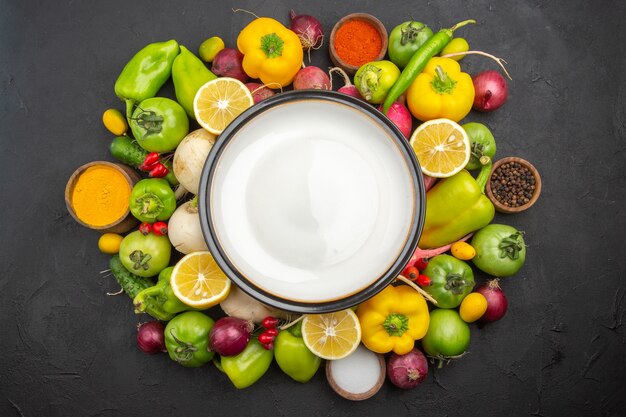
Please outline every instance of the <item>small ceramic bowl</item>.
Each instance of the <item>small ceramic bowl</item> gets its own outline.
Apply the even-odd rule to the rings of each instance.
[[[541,178],[536,168],[529,162],[521,158],[513,157],[509,157],[498,160],[494,163],[488,180],[486,186],[486,194],[495,207],[498,212],[509,214],[518,213],[530,208],[537,200],[541,192],[542,185]],[[501,203],[495,196],[491,187],[491,179],[494,172],[501,166],[506,163],[510,163],[511,162],[516,162],[529,170],[535,178],[535,189],[533,194],[529,201],[525,204],[517,207],[508,207]]]
[[[357,20],[366,22],[374,26],[377,30],[382,40],[382,45],[379,54],[371,61],[377,61],[383,59],[386,53],[388,44],[388,39],[387,30],[380,20],[370,14],[364,13],[352,13],[344,17],[337,22],[331,31],[329,45],[329,52],[331,60],[335,66],[342,68],[347,74],[354,75],[359,67],[346,62],[339,57],[335,48],[335,39],[338,29],[348,22]]]
[[[65,200],[68,211],[73,218],[81,225],[91,229],[96,230],[102,233],[124,233],[132,229],[139,222],[131,213],[128,207],[123,215],[109,224],[100,226],[92,225],[84,222],[78,217],[72,205],[72,195],[77,182],[81,174],[91,167],[98,166],[106,166],[114,169],[122,174],[131,188],[141,179],[138,173],[125,165],[104,161],[95,161],[83,165],[74,171],[67,183],[65,190]]]
[[[378,379],[371,389],[361,393],[356,393],[350,392],[341,387],[337,381],[336,377],[333,373],[333,365],[336,365],[337,361],[327,360],[325,368],[327,380],[333,390],[342,397],[352,401],[362,401],[370,398],[379,392],[386,378],[386,363],[383,355],[370,352],[367,354],[375,355],[380,367],[380,371]],[[360,345],[357,349],[366,350],[364,346]]]

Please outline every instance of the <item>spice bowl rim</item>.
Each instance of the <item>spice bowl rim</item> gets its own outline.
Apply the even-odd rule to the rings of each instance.
[[[354,75],[359,67],[347,63],[340,58],[337,53],[334,46],[335,42],[335,37],[338,29],[346,23],[353,20],[360,20],[365,21],[373,25],[379,33],[382,41],[381,50],[377,56],[373,61],[384,59],[388,45],[388,36],[387,31],[383,23],[378,18],[368,13],[359,12],[349,14],[341,18],[332,28],[329,40],[329,53],[331,60],[335,66],[342,68],[349,75]]]
[[[106,225],[98,226],[89,224],[83,221],[77,216],[73,206],[71,197],[78,178],[83,173],[89,168],[95,166],[100,166],[104,165],[112,168],[121,173],[132,190],[132,188],[140,179],[139,174],[122,164],[108,161],[91,161],[80,166],[73,172],[68,181],[65,188],[65,201],[68,212],[76,222],[85,227],[102,232],[109,232],[122,233],[131,229],[138,221],[130,214],[130,205],[124,213],[115,221]]]
[[[501,213],[510,214],[518,213],[526,210],[535,204],[541,193],[542,187],[542,183],[540,175],[537,169],[528,161],[522,158],[516,157],[505,157],[494,162],[487,181],[486,188],[486,194],[490,201],[493,203],[496,210]],[[497,200],[491,188],[491,179],[496,169],[497,169],[502,165],[511,162],[517,162],[529,169],[535,179],[535,189],[531,198],[528,203],[517,207],[507,207]]]

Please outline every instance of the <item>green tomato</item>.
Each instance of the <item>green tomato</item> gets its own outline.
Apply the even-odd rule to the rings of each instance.
[[[156,221],[164,221],[170,218],[176,209],[176,200],[175,195],[167,181],[163,179],[155,178],[143,179],[136,183],[131,192],[129,202],[130,210],[134,217],[143,222],[152,223]]]
[[[187,311],[176,316],[168,323],[165,329],[165,343],[170,358],[185,367],[199,367],[213,360],[214,352],[208,349],[209,337],[209,333],[214,324],[214,320],[201,312],[191,311]]]
[[[264,348],[258,340],[258,338],[253,336],[243,351],[236,356],[221,357],[221,369],[228,377],[236,388],[241,389],[249,387],[261,378],[267,371],[273,359],[273,351]]]
[[[462,301],[472,290],[475,284],[473,271],[467,263],[452,256],[443,254],[434,257],[429,261],[427,266],[422,273],[430,278],[431,284],[423,288],[437,301],[437,307],[445,309],[454,308],[460,305]]]
[[[144,100],[140,103],[135,110],[130,120],[130,126],[137,143],[143,148],[151,152],[166,152],[173,151],[187,134],[189,131],[189,121],[185,110],[176,102],[167,98],[155,97]]]
[[[469,136],[471,153],[470,159],[465,168],[469,170],[475,170],[480,168],[490,162],[496,154],[496,143],[493,135],[487,126],[481,123],[471,122],[461,126]]]
[[[469,345],[470,339],[470,329],[467,323],[462,320],[459,314],[456,310],[444,309],[436,309],[430,312],[430,322],[428,330],[422,341],[422,346],[427,354],[432,357],[443,359],[448,359],[463,354]]]
[[[426,25],[420,22],[412,21],[407,21],[393,28],[389,36],[388,51],[390,60],[401,69],[404,69],[413,55],[433,34],[432,30]]]
[[[400,71],[396,65],[390,61],[383,60],[367,63],[360,67],[357,71],[354,78],[355,85],[359,92],[365,100],[371,103],[376,104],[382,103],[393,85],[400,76]]]
[[[167,236],[158,236],[152,233],[144,236],[141,232],[135,231],[124,237],[120,245],[119,256],[124,267],[133,274],[143,277],[151,277],[158,274],[169,265],[171,254],[171,245]]]
[[[471,244],[476,250],[476,255],[472,260],[477,267],[488,274],[498,277],[505,277],[513,275],[521,268],[525,261],[526,253],[526,246],[521,232],[511,226],[500,224],[490,224],[477,232],[472,239]]]
[[[461,38],[453,38],[443,49],[440,55],[443,56],[449,54],[464,52],[469,51],[469,44],[465,39]],[[462,59],[466,55],[461,55],[457,56],[451,57],[451,59],[458,61]]]

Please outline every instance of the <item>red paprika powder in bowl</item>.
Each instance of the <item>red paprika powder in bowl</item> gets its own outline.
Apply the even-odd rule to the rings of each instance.
[[[345,70],[348,74],[352,75],[357,71],[359,67],[366,63],[383,59],[388,45],[388,38],[386,29],[382,23],[375,17],[369,14],[363,13],[354,13],[346,16],[339,20],[333,28],[330,36],[329,49],[330,58],[335,65]]]

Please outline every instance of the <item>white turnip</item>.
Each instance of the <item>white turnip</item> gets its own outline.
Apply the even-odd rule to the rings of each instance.
[[[208,249],[201,230],[200,221],[197,206],[197,200],[194,198],[193,200],[185,203],[178,207],[169,220],[168,229],[168,237],[171,243],[176,250],[182,253],[187,254],[198,251],[207,251]]]
[[[199,185],[202,169],[212,147],[216,139],[215,135],[203,129],[198,129],[188,134],[177,147],[173,160],[173,170],[176,177],[179,181],[181,185],[194,195],[198,194]]]

